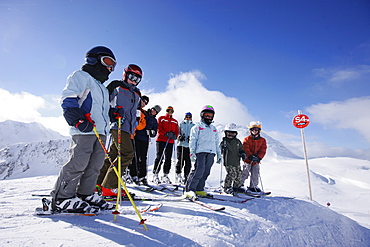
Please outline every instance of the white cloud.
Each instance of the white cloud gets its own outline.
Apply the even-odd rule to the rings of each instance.
[[[6,90],[0,88],[0,105],[2,106],[0,109],[0,121],[10,120],[29,123],[30,122],[39,122],[46,127],[58,132],[64,135],[68,135],[68,126],[65,121],[61,114],[60,106],[56,98],[52,98],[49,100],[50,97],[46,96],[44,97],[36,96],[26,92],[17,93],[13,94]],[[43,112],[53,113],[54,117],[43,116]],[[46,99],[50,101],[44,100]]]
[[[363,80],[367,78],[369,78],[370,72],[370,66],[368,65],[358,65],[353,67],[347,68],[325,68],[317,69],[313,70],[316,75],[318,76],[326,79],[328,84],[331,86],[335,87],[343,85],[344,83],[356,81],[360,79]]]
[[[310,115],[310,121],[321,124],[326,128],[353,129],[357,131],[362,135],[370,142],[370,130],[369,126],[370,122],[370,116],[368,112],[370,108],[370,96],[365,97],[354,98],[344,101],[336,101],[325,104],[317,104],[311,106],[305,109]]]
[[[190,72],[182,73],[171,78],[168,82],[168,86],[164,92],[153,93],[153,90],[147,92],[143,92],[143,94],[147,94],[150,98],[149,106],[151,107],[157,104],[161,106],[162,110],[159,114],[159,116],[164,115],[164,112],[167,106],[173,106],[175,111],[173,116],[179,121],[183,120],[185,113],[190,111],[193,115],[193,121],[199,121],[200,117],[199,116],[201,109],[204,105],[212,105],[216,112],[214,120],[216,124],[225,124],[233,122],[239,125],[247,125],[254,118],[248,113],[248,109],[235,98],[229,97],[218,91],[209,91],[201,84],[200,80],[204,80],[205,76],[200,71],[194,71]]]

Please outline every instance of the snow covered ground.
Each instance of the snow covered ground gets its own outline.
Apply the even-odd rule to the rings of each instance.
[[[143,214],[143,218],[147,220],[148,232],[139,224],[138,218],[129,202],[122,202],[122,212],[114,222],[112,213],[93,217],[83,216],[62,216],[42,217],[33,215],[34,208],[41,205],[40,198],[31,196],[31,194],[49,193],[56,179],[56,175],[31,177],[5,180],[0,181],[0,219],[1,227],[0,246],[7,246],[325,246],[370,246],[369,182],[370,162],[348,158],[333,158],[310,160],[311,176],[314,201],[309,201],[304,160],[298,159],[279,160],[275,158],[267,158],[262,165],[261,173],[265,190],[272,191],[274,195],[295,196],[297,199],[285,199],[281,197],[267,197],[254,199],[243,203],[237,203],[204,199],[203,201],[215,206],[222,205],[227,208],[223,211],[215,212],[191,202],[162,202],[163,206],[159,211]],[[220,166],[215,164],[207,186],[217,187],[219,184]],[[147,193],[131,189],[129,190],[141,196],[152,197],[162,197],[163,192]],[[139,208],[145,205],[158,203],[135,201]],[[227,195],[217,195],[221,198],[238,199]],[[330,207],[325,205],[330,202]]]
[[[149,231],[145,231],[129,202],[122,202],[120,214],[115,221],[113,215],[109,213],[92,217],[84,216],[68,216],[56,215],[48,217],[34,215],[34,208],[41,206],[41,198],[31,194],[48,194],[53,186],[61,166],[68,157],[68,140],[41,141],[23,144],[17,143],[0,149],[0,174],[4,180],[0,180],[0,221],[1,227],[0,246],[172,246],[357,246],[370,246],[370,161],[343,157],[310,159],[309,163],[313,200],[309,200],[308,186],[305,161],[295,157],[277,141],[268,138],[268,152],[261,165],[261,175],[264,189],[276,197],[257,198],[243,203],[205,199],[203,201],[214,206],[225,206],[225,211],[212,211],[194,203],[185,201],[162,201],[163,205],[158,211],[144,214]],[[221,165],[214,164],[207,184],[210,189],[220,186],[220,176],[225,177],[226,173]],[[162,198],[165,192],[145,193],[130,187],[129,190],[139,196]],[[152,140],[148,156],[149,164],[154,158],[154,141]],[[151,201],[135,201],[139,209],[146,205],[159,203]],[[216,194],[218,198],[239,200],[233,196]],[[174,168],[169,177],[174,180]],[[283,196],[296,197],[288,200]],[[171,194],[166,197],[170,199],[175,196]],[[152,164],[148,168],[151,175]],[[241,129],[240,136],[244,136]]]

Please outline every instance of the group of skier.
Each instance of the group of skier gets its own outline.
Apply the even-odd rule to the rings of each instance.
[[[236,124],[228,124],[225,129],[225,136],[220,144],[216,127],[212,123],[216,112],[211,105],[204,106],[200,113],[201,121],[193,124],[191,112],[185,113],[184,119],[180,124],[173,116],[174,110],[173,106],[168,106],[165,115],[155,119],[162,107],[156,105],[146,110],[142,109],[149,103],[149,97],[142,95],[138,87],[143,75],[142,69],[134,64],[130,64],[124,69],[122,80],[114,80],[106,87],[102,84],[109,79],[109,74],[115,69],[116,59],[112,51],[105,46],[97,46],[87,52],[82,68],[72,73],[67,79],[67,83],[62,93],[61,104],[66,121],[71,126],[70,131],[72,138],[69,159],[61,169],[53,190],[51,208],[56,211],[81,212],[92,212],[113,209],[114,205],[106,202],[100,194],[94,192],[97,185],[104,196],[117,196],[119,185],[116,166],[121,163],[121,171],[129,170],[129,175],[135,183],[147,185],[147,155],[150,138],[156,137],[156,156],[153,169],[153,182],[171,183],[169,176],[173,146],[177,139],[176,183],[185,184],[184,196],[194,200],[199,196],[207,196],[204,188],[215,158],[217,163],[223,162],[227,171],[224,187],[226,193],[239,192],[243,190],[244,181],[251,175],[249,190],[258,191],[259,164],[266,152],[266,140],[260,136],[261,125],[258,121],[248,126],[251,133],[242,143],[237,138]],[[162,161],[163,163],[163,176],[159,178]],[[243,172],[240,167],[240,158],[244,161]],[[104,145],[106,141],[110,143],[109,152]],[[110,133],[111,140],[106,140]]]

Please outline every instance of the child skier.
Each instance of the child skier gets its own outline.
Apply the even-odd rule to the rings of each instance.
[[[190,157],[193,162],[195,162],[193,170],[190,173],[186,182],[184,192],[185,197],[191,200],[196,200],[198,195],[204,197],[209,196],[204,190],[205,183],[210,173],[210,171],[214,161],[214,158],[217,154],[217,163],[221,163],[221,151],[219,145],[219,141],[218,132],[215,126],[212,124],[215,113],[214,109],[211,105],[207,105],[202,108],[200,115],[201,121],[196,123],[192,128],[190,134],[190,141],[189,145],[190,151]]]
[[[254,192],[261,192],[261,190],[257,187],[259,182],[260,170],[260,162],[264,157],[266,153],[267,147],[265,138],[261,137],[260,135],[262,123],[258,121],[251,121],[248,127],[250,132],[250,135],[244,138],[243,144],[243,148],[245,152],[247,157],[244,161],[243,171],[242,178],[242,185],[244,182],[250,176],[250,185],[248,188],[249,191]]]
[[[240,140],[236,137],[238,133],[237,131],[236,124],[230,123],[225,126],[225,136],[220,143],[221,151],[223,155],[224,164],[227,174],[224,183],[224,192],[230,194],[234,192],[245,192],[245,189],[240,186],[244,185],[241,183],[242,171],[240,165],[240,158],[245,161],[246,155],[243,146]]]

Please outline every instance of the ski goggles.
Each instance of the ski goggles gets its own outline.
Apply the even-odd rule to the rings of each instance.
[[[213,118],[213,114],[211,113],[203,113],[203,117],[208,118]]]
[[[137,83],[138,84],[140,83],[141,79],[141,77],[136,74],[132,73],[128,73],[127,75],[128,79],[132,81]]]
[[[260,131],[260,128],[254,127],[255,128],[251,128],[250,131]]]
[[[116,65],[116,60],[109,56],[100,56],[100,58],[101,64],[112,69],[113,72]],[[97,57],[89,56],[85,58],[86,63],[88,64],[95,65],[98,61],[99,57]]]
[[[108,56],[101,56],[100,60],[102,64],[103,65],[107,67],[113,68],[112,69],[113,72],[116,65],[116,62],[112,57]]]

